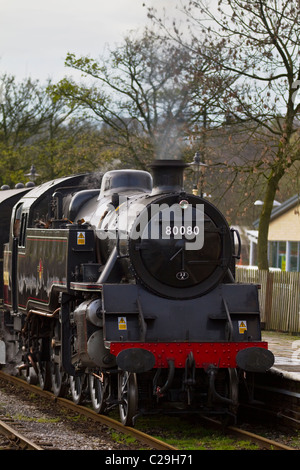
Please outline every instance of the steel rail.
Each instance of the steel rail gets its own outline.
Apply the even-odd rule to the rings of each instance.
[[[230,425],[227,429],[229,432],[236,435],[245,437],[249,439],[253,442],[255,442],[262,446],[272,450],[296,450],[296,449],[281,443],[274,441],[244,430],[237,427],[231,426]]]
[[[43,448],[36,444],[34,442],[27,438],[18,431],[1,420],[0,421],[0,433],[16,443],[16,445],[22,449],[23,450],[44,450]]]
[[[202,419],[218,429],[222,428],[226,434],[229,434],[249,439],[252,442],[254,442],[264,448],[267,448],[271,450],[299,450],[294,448],[270,439],[264,437],[244,430],[240,428],[233,426],[228,426],[224,428],[221,422],[211,418],[205,417]]]
[[[2,371],[0,371],[0,378],[21,386],[22,387],[27,390],[34,391],[39,395],[47,398],[70,410],[74,411],[92,419],[93,420],[122,433],[134,437],[140,442],[148,446],[153,449],[160,450],[178,450],[177,448],[166,443],[132,427],[126,426],[119,422],[107,416],[101,415],[90,409],[81,405],[77,405],[70,400],[63,398],[54,396],[52,392],[44,390],[37,386],[29,384],[27,382],[20,378],[6,374]]]
[[[21,386],[25,389],[32,391],[34,390],[38,395],[43,396],[51,400],[68,409],[86,416],[87,417],[106,426],[124,434],[130,435],[137,439],[140,442],[156,450],[177,450],[179,449],[166,443],[132,427],[125,426],[121,423],[107,416],[101,415],[90,409],[81,405],[77,405],[70,400],[63,398],[54,396],[52,392],[46,391],[37,386],[29,384],[21,378],[11,376],[0,371],[0,378]],[[296,449],[288,446],[244,430],[234,426],[229,426],[225,428],[225,432],[231,434],[245,438],[245,437],[265,448],[276,450],[296,450]],[[204,418],[205,422],[217,427],[223,427],[220,422],[211,418]]]

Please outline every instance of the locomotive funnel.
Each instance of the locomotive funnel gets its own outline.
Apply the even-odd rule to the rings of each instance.
[[[149,166],[152,170],[153,176],[153,187],[152,194],[157,194],[165,192],[178,192],[183,190],[183,171],[189,165],[181,160],[169,160],[165,159],[163,160],[156,160]]]

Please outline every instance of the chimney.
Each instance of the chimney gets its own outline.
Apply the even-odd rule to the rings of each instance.
[[[153,187],[152,194],[157,194],[165,192],[178,192],[183,191],[183,173],[185,168],[189,165],[181,160],[172,160],[166,159],[164,160],[156,160],[149,166],[152,170],[153,176]]]

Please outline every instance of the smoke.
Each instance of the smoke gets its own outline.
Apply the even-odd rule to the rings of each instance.
[[[92,189],[99,188],[100,191],[101,182],[104,174],[102,171],[95,171],[97,172],[90,173],[86,175],[82,181],[82,186],[88,189]]]
[[[166,159],[175,160],[181,159],[183,151],[185,141],[184,136],[183,125],[172,119],[169,119],[160,125],[159,129],[156,133],[155,138],[155,156],[157,160]]]

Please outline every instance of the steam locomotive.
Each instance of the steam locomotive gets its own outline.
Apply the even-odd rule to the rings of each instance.
[[[138,414],[173,410],[234,417],[238,410],[240,389],[257,373],[265,373],[273,364],[274,358],[266,343],[261,341],[260,318],[257,285],[235,283],[235,261],[239,254],[239,239],[216,207],[203,198],[183,190],[183,174],[187,165],[182,160],[156,160],[151,166],[152,172],[133,170],[110,170],[94,181],[91,174],[70,176],[45,183],[37,187],[3,191],[0,195],[1,230],[0,242],[3,247],[3,277],[1,285],[0,363],[23,374],[30,383],[35,383],[59,396],[71,394],[74,401],[90,400],[96,413],[106,413],[118,406],[122,424],[133,425]]]

